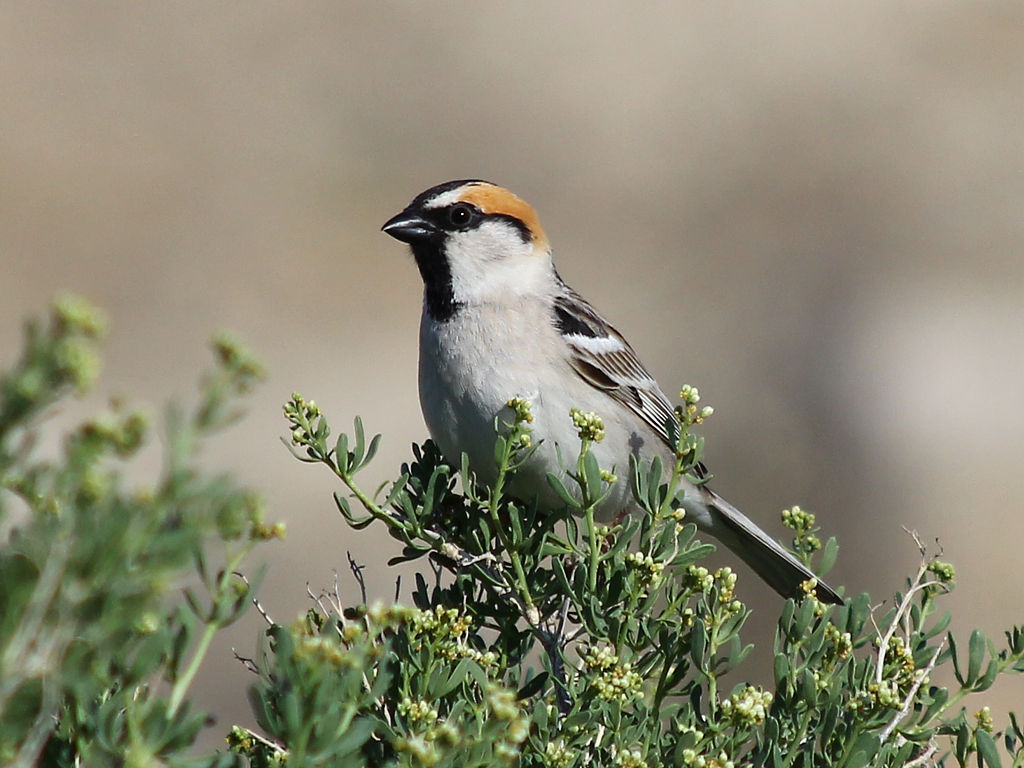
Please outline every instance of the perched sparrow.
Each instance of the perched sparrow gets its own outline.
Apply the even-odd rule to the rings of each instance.
[[[512,419],[506,403],[516,396],[530,401],[535,452],[515,477],[510,490],[524,500],[536,494],[540,504],[555,507],[563,504],[545,479],[549,471],[568,481],[563,461],[574,464],[579,448],[577,430],[569,416],[571,407],[594,412],[605,422],[605,437],[591,448],[601,467],[626,472],[630,453],[647,462],[659,454],[667,466],[675,465],[669,426],[674,422],[673,406],[623,337],[592,306],[562,281],[553,264],[549,243],[532,207],[504,188],[477,179],[448,182],[425,191],[382,227],[387,234],[410,245],[425,287],[420,331],[419,394],[426,425],[446,460],[458,467],[463,451],[481,482],[493,482],[497,469],[493,451],[495,418]],[[688,519],[729,547],[782,596],[797,596],[813,574],[749,519],[707,487],[686,482],[682,505]],[[598,512],[604,520],[637,508],[627,482],[618,481]],[[820,599],[841,604],[841,597],[821,582],[816,589]]]

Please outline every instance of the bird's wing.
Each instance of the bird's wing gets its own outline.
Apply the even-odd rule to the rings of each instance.
[[[554,303],[554,321],[570,352],[568,359],[571,366],[583,380],[612,397],[638,416],[646,424],[670,447],[674,447],[677,423],[672,405],[653,377],[645,368],[634,351],[619,332],[600,316],[588,302],[563,283]]]

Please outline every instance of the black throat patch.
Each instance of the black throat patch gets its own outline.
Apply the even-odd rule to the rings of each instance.
[[[437,242],[423,242],[412,245],[412,252],[424,284],[424,294],[427,311],[433,319],[439,322],[446,322],[457,312],[461,305],[454,297],[450,267]]]

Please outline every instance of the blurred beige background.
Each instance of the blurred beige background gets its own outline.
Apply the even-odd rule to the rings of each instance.
[[[285,432],[279,406],[294,389],[316,399],[340,427],[357,413],[386,439],[371,479],[390,477],[424,431],[416,399],[415,364],[420,281],[404,248],[377,231],[382,223],[427,186],[457,177],[482,177],[509,186],[539,208],[563,275],[625,332],[668,391],[694,383],[718,412],[706,427],[708,458],[721,492],[781,537],[778,510],[795,503],[811,509],[844,546],[832,580],[880,598],[899,588],[918,560],[903,525],[940,540],[961,581],[951,601],[962,630],[976,624],[993,633],[1023,618],[1019,562],[1024,508],[1024,6],[1017,2],[679,3],[627,8],[618,4],[349,3],[37,2],[0,7],[0,352],[6,365],[17,350],[21,318],[42,311],[57,290],[78,291],[104,306],[113,318],[105,375],[89,409],[115,391],[154,406],[170,395],[190,396],[214,329],[234,328],[262,354],[272,375],[251,403],[251,417],[205,453],[209,467],[231,470],[266,493],[272,518],[287,521],[289,538],[267,549],[263,601],[281,621],[306,608],[305,585],[325,586],[337,567],[350,600],[358,596],[344,569],[346,548],[368,565],[376,595],[390,597],[394,577],[382,564],[399,547],[379,532],[349,533],[333,508],[329,476],[291,460],[277,437]],[[242,694],[248,678],[229,651],[252,652],[261,622],[253,614],[212,652],[199,700],[220,715],[211,743],[233,722],[252,723]],[[748,636],[767,640],[777,598],[747,578],[743,595],[761,611]],[[1000,707],[1024,701],[1020,680],[998,689]],[[758,678],[766,655],[748,668]]]

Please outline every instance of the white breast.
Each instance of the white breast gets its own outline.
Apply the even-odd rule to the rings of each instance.
[[[469,454],[475,470],[484,482],[490,482],[494,476],[493,450],[495,438],[494,419],[505,410],[505,420],[510,418],[505,405],[511,397],[531,397],[537,390],[537,379],[530,370],[521,365],[523,340],[510,321],[511,309],[488,307],[463,308],[446,322],[437,323],[424,313],[420,329],[419,387],[421,406],[430,434],[450,463],[458,467],[463,452]]]
[[[575,488],[563,465],[574,471],[580,443],[568,412],[574,407],[595,412],[605,421],[606,438],[593,449],[603,469],[614,468],[620,480],[601,513],[609,518],[630,505],[628,466],[630,452],[639,451],[643,457],[666,451],[652,432],[635,433],[636,421],[619,404],[581,379],[567,363],[567,347],[542,306],[522,306],[464,307],[445,323],[436,323],[424,313],[420,330],[419,388],[422,411],[431,435],[448,462],[458,468],[464,451],[481,483],[492,483],[497,472],[494,459],[495,417],[506,423],[512,417],[505,404],[514,396],[530,400],[534,417],[532,441],[540,447],[513,483],[512,491],[525,499],[536,493],[544,505],[560,503],[545,479],[548,471],[560,475],[570,492]]]

